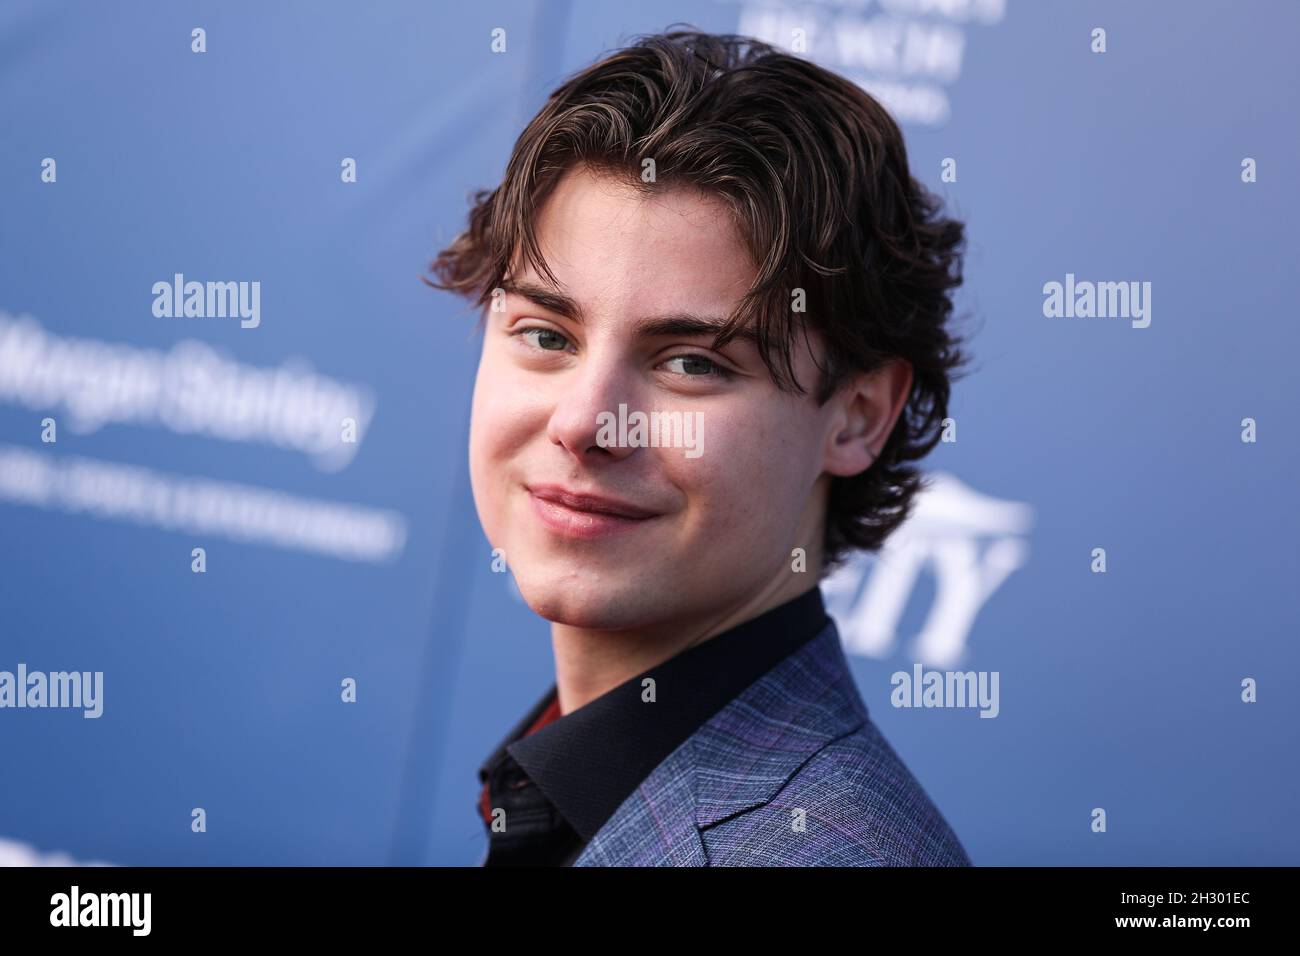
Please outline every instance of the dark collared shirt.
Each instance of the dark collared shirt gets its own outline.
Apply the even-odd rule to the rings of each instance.
[[[478,770],[481,788],[477,810],[487,829],[489,845],[484,865],[571,865],[594,835],[650,772],[719,710],[824,628],[828,620],[819,586],[684,651],[561,717],[554,684],[512,729]],[[643,700],[645,677],[654,680],[654,701]],[[505,827],[492,828],[494,818],[503,820]]]

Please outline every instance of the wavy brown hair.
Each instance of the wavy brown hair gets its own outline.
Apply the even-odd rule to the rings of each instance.
[[[910,174],[902,133],[883,107],[857,85],[816,65],[750,38],[679,30],[643,37],[576,74],[557,88],[518,138],[500,186],[475,192],[467,228],[432,262],[430,286],[457,292],[485,306],[519,256],[554,281],[538,247],[533,225],[536,212],[563,173],[578,163],[617,175],[647,193],[677,183],[699,188],[726,201],[756,265],[757,277],[713,345],[718,349],[746,324],[754,330],[762,359],[779,389],[807,394],[793,376],[791,348],[802,321],[825,337],[826,353],[815,395],[823,405],[854,372],[874,370],[892,358],[906,359],[914,371],[911,393],[878,458],[859,475],[832,479],[825,528],[823,575],[855,549],[875,551],[906,518],[924,477],[913,465],[938,443],[956,371],[968,360],[950,326],[951,291],[961,283],[964,224],[942,214],[941,202]],[[654,182],[642,181],[643,160],[654,160]],[[797,290],[803,290],[805,312],[792,309]]]

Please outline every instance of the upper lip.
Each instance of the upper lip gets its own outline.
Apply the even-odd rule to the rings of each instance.
[[[529,491],[538,498],[560,504],[570,509],[584,512],[601,513],[636,519],[654,517],[657,513],[623,500],[589,492],[573,490],[557,485],[529,485]]]

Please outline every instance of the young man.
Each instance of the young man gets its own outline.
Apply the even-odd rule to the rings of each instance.
[[[578,74],[555,91],[518,139],[500,187],[479,193],[465,232],[434,261],[435,287],[458,291],[483,306],[484,336],[472,410],[470,465],[476,508],[491,545],[502,552],[529,607],[551,623],[556,683],[515,726],[481,768],[478,811],[490,835],[486,864],[633,865],[969,865],[960,841],[868,717],[816,582],[851,549],[876,549],[904,519],[922,478],[908,463],[932,449],[947,408],[952,373],[964,359],[947,324],[964,231],[910,175],[900,132],[882,108],[858,87],[804,60],[743,38],[678,32],[645,38]]]

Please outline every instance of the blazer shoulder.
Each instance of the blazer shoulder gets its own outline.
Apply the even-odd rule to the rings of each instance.
[[[971,866],[971,862],[954,832],[901,759],[868,717],[858,727],[828,742],[808,758],[770,800],[700,831],[710,865],[843,866]]]

